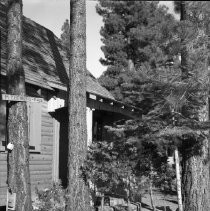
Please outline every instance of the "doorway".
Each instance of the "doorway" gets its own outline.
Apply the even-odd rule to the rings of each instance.
[[[66,188],[68,184],[68,178],[67,180],[68,172],[68,147],[69,143],[68,138],[68,116],[67,107],[63,107],[65,108],[57,109],[56,112],[55,119],[59,122],[60,128],[58,136],[59,146],[59,154],[57,160],[58,158],[58,178],[60,179],[62,187]]]

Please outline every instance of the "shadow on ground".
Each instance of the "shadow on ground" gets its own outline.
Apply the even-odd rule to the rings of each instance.
[[[144,208],[148,210],[152,210],[149,205],[145,204],[146,203],[141,203],[142,208]]]
[[[169,206],[163,207],[165,206],[158,206],[156,207],[158,210],[165,211],[173,211]]]
[[[177,204],[179,203],[175,200],[172,200],[166,199],[166,201],[176,204]]]

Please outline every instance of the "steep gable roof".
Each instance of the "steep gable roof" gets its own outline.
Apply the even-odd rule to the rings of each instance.
[[[25,73],[26,83],[32,84],[48,89],[54,89],[67,90],[69,64],[66,53],[62,50],[62,46],[60,40],[48,29],[29,19],[25,17],[23,19],[23,66]],[[6,7],[0,3],[0,38],[1,36],[0,44],[1,56],[0,60],[1,64],[1,74],[6,75]],[[95,78],[87,71],[87,92],[106,98],[114,100],[114,98],[105,88],[101,86]]]

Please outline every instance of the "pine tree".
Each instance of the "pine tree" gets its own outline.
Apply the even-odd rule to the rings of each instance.
[[[10,194],[16,195],[16,199],[15,208],[16,211],[25,211],[32,210],[31,197],[30,177],[29,170],[29,145],[28,128],[28,124],[27,109],[26,102],[10,102],[8,105],[8,142],[14,145],[14,150],[9,151],[8,158],[8,190]],[[26,95],[25,82],[25,77],[23,68],[22,63],[22,0],[9,0],[6,2],[8,7],[7,16],[8,35],[7,39],[8,55],[7,66],[8,88],[8,94],[19,95],[23,96]]]
[[[208,126],[206,116],[200,122],[200,117],[204,117],[200,113],[201,109],[204,115],[206,115],[207,98],[207,94],[209,90],[208,77],[208,72],[206,66],[208,55],[208,51],[207,47],[208,39],[203,27],[207,25],[208,13],[200,4],[192,3],[190,10],[191,11],[190,22],[181,23],[175,26],[176,33],[175,42],[181,42],[187,35],[187,47],[189,58],[188,68],[191,70],[187,72],[188,77],[183,79],[183,72],[182,63],[180,64],[179,60],[174,60],[174,63],[170,65],[160,66],[156,69],[142,67],[137,71],[130,73],[133,77],[128,77],[128,83],[123,85],[124,93],[132,99],[134,104],[140,108],[144,109],[142,120],[129,122],[135,128],[130,135],[137,136],[141,143],[146,143],[155,145],[158,149],[158,153],[162,153],[169,148],[177,147],[181,150],[183,162],[187,168],[183,168],[184,178],[188,178],[190,184],[194,184],[191,190],[195,192],[200,188],[199,193],[203,193],[198,196],[205,200],[194,199],[190,201],[191,188],[188,188],[188,182],[183,184],[185,193],[184,199],[185,209],[192,210],[208,210],[208,206],[209,174],[209,165],[207,157],[207,132]],[[203,177],[195,180],[191,177],[191,173],[196,176],[200,173]],[[178,44],[177,52],[181,52],[182,44]],[[191,166],[191,161],[200,163],[199,165]],[[116,127],[114,132],[118,133],[123,132]],[[186,34],[183,33],[183,28],[188,29]],[[189,168],[194,171],[184,171]],[[197,187],[198,182],[203,185]],[[203,17],[200,15],[202,10]],[[175,118],[176,124],[173,124]],[[171,42],[173,47],[173,39]],[[122,127],[126,127],[127,123]],[[127,136],[127,141],[130,139]]]
[[[180,21],[183,29],[183,34],[181,42],[181,59],[182,79],[185,80],[195,74],[195,69],[198,74],[202,74],[207,77],[202,79],[202,83],[207,84],[209,83],[208,74],[208,35],[207,29],[209,18],[209,7],[208,2],[193,2],[180,1],[180,8],[181,17]],[[183,143],[182,151],[183,159],[183,197],[184,209],[187,211],[193,210],[202,211],[210,209],[209,196],[210,185],[209,182],[209,164],[208,159],[209,143],[208,130],[202,132],[203,137],[199,137],[199,141],[191,138],[184,142]],[[197,109],[197,113],[195,114],[197,121],[203,122],[208,121],[209,117],[208,106],[208,95],[209,89],[203,91],[203,98]],[[193,39],[189,39],[192,37],[192,33],[195,34]]]
[[[69,145],[68,152],[68,194],[69,196],[67,206],[67,210],[72,211],[90,211],[90,205],[88,189],[85,178],[83,178],[82,169],[83,164],[86,157],[87,145],[86,113],[86,0],[70,0],[70,24],[71,28],[70,33],[70,66],[69,71],[68,102],[69,123],[68,130]]]
[[[207,60],[208,56],[208,39],[206,30],[208,25],[209,15],[208,6],[207,2],[187,2],[187,9],[182,15],[189,18],[180,23],[171,24],[171,32],[164,23],[160,28],[164,30],[159,35],[158,45],[161,50],[162,60],[154,60],[154,64],[150,61],[143,63],[139,66],[134,63],[135,67],[135,71],[126,71],[126,61],[123,65],[124,60],[117,56],[120,60],[114,60],[114,45],[112,42],[113,48],[109,44],[111,57],[107,52],[105,57],[106,61],[101,61],[110,66],[106,75],[102,76],[104,83],[109,84],[109,89],[113,91],[119,98],[136,106],[142,108],[143,114],[142,120],[132,123],[135,127],[135,133],[141,141],[154,144],[158,148],[160,153],[170,148],[178,147],[181,151],[183,167],[183,195],[185,210],[209,210],[209,205],[208,201],[209,195],[209,172],[208,149],[208,140],[207,107],[208,105],[207,98],[209,90]],[[108,14],[117,3],[122,6],[114,8],[119,11],[126,2],[107,2],[105,1],[100,4],[107,7],[107,11],[101,11],[105,18],[114,17]],[[178,59],[180,52],[182,57],[181,64]],[[115,24],[112,30],[118,29]],[[169,58],[173,58],[173,63],[170,62]],[[177,124],[172,124],[175,118]],[[116,53],[121,53],[118,48]],[[109,27],[108,22],[105,27]],[[119,132],[116,127],[116,132]]]
[[[63,48],[66,52],[69,59],[70,56],[69,54],[70,39],[70,26],[69,21],[70,20],[66,19],[61,29],[62,31],[61,37],[60,37],[63,47]]]
[[[122,94],[122,83],[126,82],[125,80],[128,76],[127,72],[138,70],[140,66],[149,66],[153,68],[157,68],[158,64],[167,58],[166,52],[167,50],[164,45],[167,39],[171,36],[170,29],[175,23],[174,18],[168,14],[166,8],[158,6],[158,2],[138,1],[101,1],[97,7],[97,13],[103,17],[104,25],[101,30],[102,41],[104,44],[101,48],[104,54],[105,58],[100,60],[102,64],[107,66],[107,70],[100,78],[100,83],[113,93],[118,100],[126,101],[125,100]],[[164,31],[166,36],[164,42],[162,39],[162,31]],[[159,43],[162,42],[162,45]]]

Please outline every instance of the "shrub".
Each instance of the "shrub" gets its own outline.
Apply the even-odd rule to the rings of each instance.
[[[115,207],[114,205],[115,211],[128,211],[128,207],[126,206],[120,205],[116,205]]]
[[[59,182],[53,182],[51,186],[50,187],[43,190],[41,190],[36,187],[36,198],[34,202],[33,203],[33,210],[38,211],[65,211],[66,202],[67,196],[66,192],[60,184]]]

